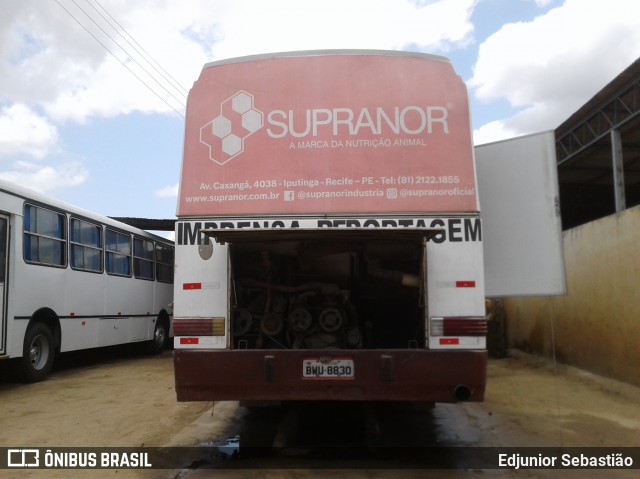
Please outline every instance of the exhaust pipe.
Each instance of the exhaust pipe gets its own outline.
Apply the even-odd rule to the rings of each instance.
[[[471,389],[468,386],[464,385],[459,385],[454,388],[454,394],[457,400],[460,401],[467,401],[471,398],[472,393]]]

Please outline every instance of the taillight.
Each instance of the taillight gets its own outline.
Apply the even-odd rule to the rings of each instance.
[[[430,330],[429,332],[431,336],[486,336],[487,332],[487,323],[485,317],[440,317],[440,318],[430,318]]]
[[[212,318],[174,319],[173,326],[174,336],[225,336],[225,318],[221,317]]]

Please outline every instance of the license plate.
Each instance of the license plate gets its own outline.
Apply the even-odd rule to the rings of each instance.
[[[303,379],[355,379],[354,363],[352,359],[346,358],[332,358],[326,359],[322,358],[308,358],[303,360]]]

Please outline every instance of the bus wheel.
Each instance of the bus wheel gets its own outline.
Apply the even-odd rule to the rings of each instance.
[[[154,331],[153,339],[150,341],[148,349],[151,354],[157,354],[161,353],[164,349],[166,344],[169,333],[168,327],[165,321],[157,319]]]
[[[52,369],[55,353],[54,338],[50,329],[45,323],[36,322],[27,329],[24,342],[23,355],[20,361],[20,369],[19,373],[23,381],[28,382],[36,382],[44,380],[48,375]]]

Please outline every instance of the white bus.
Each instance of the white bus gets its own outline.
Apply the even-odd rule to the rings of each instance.
[[[174,249],[173,242],[125,224],[52,199],[7,181],[0,180],[0,358],[9,359],[22,381],[35,382],[44,379],[50,373],[56,353],[145,341],[153,352],[160,352],[171,333]]]
[[[466,87],[448,59],[419,53],[359,50],[274,53],[207,63],[188,96],[176,231],[176,252],[174,368],[178,401],[246,401],[250,403],[289,401],[410,401],[433,402],[482,401],[485,393],[487,354],[485,297],[563,292],[562,255],[553,133],[473,149]]]

